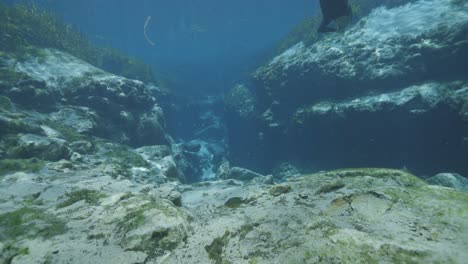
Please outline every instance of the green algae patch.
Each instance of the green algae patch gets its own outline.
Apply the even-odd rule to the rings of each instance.
[[[0,111],[0,136],[3,135],[14,134],[23,133],[21,132],[37,131],[38,130],[34,128],[29,126],[24,122],[22,121],[20,116],[10,115],[5,112],[1,113],[1,108]]]
[[[132,167],[148,167],[148,163],[142,156],[123,146],[118,146],[106,152],[105,155],[106,156],[116,161],[124,167],[124,168],[129,169]]]
[[[98,204],[99,199],[106,197],[107,196],[95,190],[91,190],[83,189],[84,190],[75,191],[64,195],[68,198],[66,200],[60,203],[55,207],[58,209],[63,208],[71,205],[77,202],[84,200],[87,204],[94,205]]]
[[[209,258],[215,262],[215,264],[221,264],[226,263],[223,259],[223,250],[224,246],[228,243],[230,235],[231,235],[229,231],[226,231],[223,236],[216,238],[212,241],[210,245],[205,246],[205,249],[208,254]]]
[[[46,125],[53,129],[58,131],[63,137],[63,138],[69,142],[82,141],[90,141],[90,137],[86,135],[76,132],[76,130],[71,127],[64,125],[54,121],[45,121],[45,125]]]
[[[0,256],[0,263],[4,264],[8,264],[12,263],[12,262],[15,257],[28,255],[30,253],[28,247],[18,247],[13,244],[9,243],[4,246]]]
[[[367,176],[377,179],[386,181],[390,181],[396,185],[400,186],[409,187],[413,187],[426,185],[426,183],[421,179],[407,171],[403,170],[382,168],[344,168],[346,169],[341,169],[318,173],[305,176],[308,177],[315,177],[320,176],[336,178],[340,178],[344,180],[348,178],[359,178]]]
[[[377,248],[370,244],[371,241],[362,242],[348,241],[342,240],[305,251],[302,257],[288,263],[368,263],[372,264],[385,263],[432,263],[433,259],[430,253],[426,251],[408,249],[392,244],[384,244]],[[442,263],[453,263],[453,261],[447,260],[447,262],[439,262]]]
[[[29,207],[24,207],[15,211],[3,214],[0,215],[0,240],[2,241],[17,240],[24,237],[31,238],[41,237],[48,238],[62,234],[66,231],[66,224],[53,215],[43,212],[42,210]]]
[[[11,85],[24,78],[28,76],[27,75],[16,71],[10,67],[5,67],[7,68],[0,68],[0,77],[1,75],[0,81],[0,85],[2,84],[7,85]]]
[[[340,180],[329,183],[327,183],[323,185],[317,190],[316,194],[328,193],[331,192],[336,191],[346,186],[346,184],[342,181]]]
[[[254,226],[251,224],[245,224],[241,226],[238,232],[240,239],[244,239],[250,232],[254,230]]]
[[[102,142],[96,142],[96,148],[101,155],[106,158],[104,163],[112,166],[116,168],[116,173],[110,175],[115,178],[120,175],[129,178],[133,175],[132,168],[138,167],[149,168],[150,164],[140,155],[129,148],[125,146],[116,144],[106,144]]]
[[[116,230],[122,237],[120,245],[129,250],[146,252],[151,257],[159,256],[178,247],[182,242],[186,240],[187,236],[185,229],[182,225],[176,223],[181,223],[184,218],[184,214],[180,210],[161,200],[152,200],[134,208],[131,206],[138,202],[132,199],[124,203],[132,207],[121,220],[116,223]],[[165,219],[174,226],[161,226],[157,224],[161,219]]]
[[[41,170],[45,164],[45,162],[41,160],[34,158],[30,158],[32,159],[8,159],[0,160],[0,176],[3,176],[9,173],[20,172],[37,172]]]

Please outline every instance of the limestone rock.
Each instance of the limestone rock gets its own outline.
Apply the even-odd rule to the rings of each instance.
[[[430,184],[434,185],[438,185],[447,187],[452,188],[457,190],[461,190],[468,191],[468,179],[456,173],[441,173],[427,179],[426,181]]]
[[[227,179],[233,179],[237,180],[248,181],[253,179],[257,177],[263,177],[263,175],[257,173],[244,168],[236,167],[231,167],[227,176]]]
[[[181,194],[175,187],[166,185],[161,187],[156,190],[156,194],[161,198],[166,199],[170,201],[175,205],[177,206],[181,206],[182,205]]]
[[[155,161],[163,158],[172,154],[171,148],[165,145],[154,145],[152,146],[145,146],[137,149],[136,151],[146,159]]]
[[[54,161],[70,158],[71,154],[69,149],[65,141],[60,139],[50,138],[32,134],[19,134],[15,140],[14,138],[15,145],[7,151],[7,155],[12,158],[36,158]]]
[[[40,59],[33,56],[21,61],[13,57],[9,60],[0,59],[0,63],[5,63],[21,80],[4,85],[9,89],[1,89],[0,93],[5,95],[23,107],[48,111],[57,111],[51,115],[51,120],[75,131],[113,140],[123,143],[139,146],[153,144],[167,144],[163,111],[157,104],[156,96],[167,99],[161,95],[160,89],[137,80],[131,80],[102,71],[83,61],[64,52],[52,49],[39,49],[42,55]]]
[[[90,154],[93,150],[94,147],[92,143],[87,141],[82,140],[80,141],[76,141],[71,143],[70,146],[71,149],[76,152],[83,155],[88,154]]]
[[[275,185],[270,188],[270,191],[269,191],[272,196],[277,196],[290,192],[292,189],[290,185],[284,184],[277,184],[279,185]]]
[[[357,87],[361,90],[403,86],[430,72],[432,78],[446,73],[444,67],[452,67],[453,72],[462,70],[455,61],[465,60],[468,43],[460,43],[466,33],[468,21],[463,4],[457,5],[448,0],[433,0],[431,1],[417,1],[400,7],[389,9],[383,7],[375,9],[362,23],[358,23],[342,34],[331,36],[308,47],[301,42],[274,59],[255,73],[254,78],[262,87],[261,94],[273,94],[276,100],[292,102],[286,98],[294,98],[299,102],[301,98],[334,97],[334,98],[352,95],[359,91],[347,87]],[[443,59],[436,56],[442,53],[448,55]],[[390,30],[399,27],[398,31]],[[451,19],[443,19],[444,15]],[[382,23],[387,24],[382,29]]]
[[[219,167],[216,173],[216,178],[219,179],[225,179],[229,178],[230,166],[229,162],[228,161],[224,161]]]
[[[162,173],[164,175],[168,178],[173,179],[179,179],[181,176],[181,174],[177,167],[175,162],[172,156],[167,156],[158,161],[156,165],[158,168]]]
[[[85,108],[71,107],[66,107],[61,109],[57,112],[51,114],[51,119],[74,130],[78,133],[86,133],[91,134],[97,125],[95,121],[95,113],[92,113],[89,109]]]

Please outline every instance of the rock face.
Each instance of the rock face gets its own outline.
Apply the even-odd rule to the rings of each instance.
[[[1,82],[1,93],[11,98],[13,102],[24,108],[40,110],[44,112],[56,111],[50,118],[55,122],[73,129],[80,133],[86,133],[136,146],[168,144],[165,128],[164,113],[159,105],[164,97],[164,93],[158,88],[135,80],[131,80],[104,72],[68,54],[56,50],[42,49],[40,57],[33,56],[21,61],[10,58],[2,58],[3,70],[8,72],[15,77],[13,82]]]
[[[166,94],[155,86],[113,75],[96,68],[66,53],[50,49],[38,49],[38,54],[26,54],[20,61],[13,55],[2,53],[0,57],[0,72],[9,76],[0,80],[0,159],[0,176],[17,171],[32,171],[51,170],[64,173],[85,167],[91,170],[98,169],[115,178],[127,178],[137,182],[163,183],[169,181],[185,181],[185,175],[178,167],[178,162],[182,163],[186,160],[175,160],[173,149],[175,143],[166,131],[166,120],[161,106],[166,104]],[[134,150],[129,147],[143,146],[146,148]],[[45,162],[58,162],[54,163],[44,166]]]
[[[466,3],[447,0],[441,1],[419,1],[392,9],[378,8],[352,28],[340,35],[334,35],[308,47],[300,43],[290,49],[257,71],[253,78],[265,88],[258,91],[262,93],[261,98],[271,96],[283,102],[284,100],[301,98],[307,102],[312,99],[334,98],[338,99],[355,95],[359,92],[370,90],[378,91],[405,86],[411,83],[429,78],[445,77],[447,73],[460,74],[466,73],[466,50],[468,46],[466,39],[468,16],[466,12]]]
[[[468,11],[466,1],[434,0],[423,0],[390,9],[377,8],[371,14],[343,33],[328,35],[311,46],[299,43],[257,70],[253,75],[255,95],[254,118],[259,125],[253,126],[249,121],[229,123],[230,129],[239,131],[230,133],[230,142],[234,142],[232,156],[246,164],[251,160],[265,160],[264,167],[268,168],[280,162],[293,159],[307,161],[314,160],[323,167],[368,166],[409,167],[415,170],[431,174],[449,168],[462,172],[468,171],[465,158],[468,154],[461,143],[468,133],[467,98],[468,40]],[[240,150],[239,145],[252,147]]]
[[[66,140],[57,139],[30,134],[20,134],[16,137],[7,139],[7,141],[11,140],[15,142],[9,143],[14,146],[8,149],[7,150],[7,157],[15,159],[24,159],[35,158],[47,160],[56,161],[70,158],[71,151],[66,144]]]

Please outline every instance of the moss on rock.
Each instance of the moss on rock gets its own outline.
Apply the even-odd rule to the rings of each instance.
[[[67,199],[60,203],[55,207],[59,208],[57,209],[66,207],[75,203],[83,200],[88,204],[92,205],[96,205],[98,203],[99,199],[106,197],[104,194],[95,190],[91,190],[83,189],[84,190],[80,190],[65,194],[67,198]]]
[[[34,158],[30,158],[32,159],[6,159],[0,160],[0,176],[4,176],[6,174],[16,172],[37,172],[42,169],[45,164],[45,162],[41,160]]]
[[[129,250],[140,251],[144,252],[153,257],[161,255],[167,251],[173,250],[185,240],[187,236],[185,228],[183,227],[184,215],[179,209],[174,207],[169,203],[159,199],[151,199],[136,207],[135,203],[142,202],[131,198],[123,202],[131,207],[120,222],[116,223],[117,233],[122,235],[121,246]],[[160,225],[160,221],[167,221],[167,223]]]
[[[216,264],[221,264],[225,263],[223,260],[223,249],[228,242],[229,241],[230,233],[229,231],[226,231],[223,236],[216,238],[212,241],[210,245],[205,246],[205,249],[208,254],[209,258],[213,260]]]
[[[18,240],[25,237],[35,238],[38,237],[48,238],[62,234],[66,231],[66,226],[63,222],[53,215],[43,212],[42,210],[29,207],[24,207],[15,211],[3,214],[0,215],[0,240],[5,241],[14,240]]]
[[[125,55],[111,48],[101,48],[94,45],[74,28],[66,24],[53,14],[41,9],[33,4],[25,5],[7,5],[0,2],[0,32],[5,33],[0,35],[0,50],[18,60],[21,60],[31,56],[38,58],[42,57],[40,48],[53,48],[64,51],[90,63],[109,72],[129,78],[136,79],[147,82],[157,82],[154,77],[152,68],[139,60]]]
[[[426,184],[423,180],[415,176],[409,172],[404,170],[391,169],[383,168],[348,168],[344,169],[341,169],[318,173],[311,176],[324,176],[334,178],[339,178],[343,179],[348,178],[358,178],[367,176],[373,178],[385,180],[392,181],[401,186],[411,187],[416,186],[421,186]]]

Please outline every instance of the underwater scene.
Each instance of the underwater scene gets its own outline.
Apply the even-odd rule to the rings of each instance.
[[[174,264],[444,263],[468,263],[468,0],[74,0],[0,0],[0,264],[52,263],[107,264],[127,263]]]

